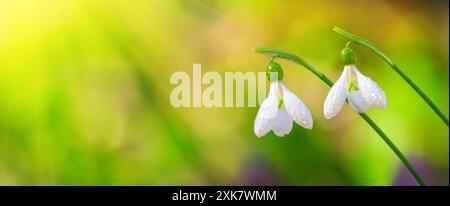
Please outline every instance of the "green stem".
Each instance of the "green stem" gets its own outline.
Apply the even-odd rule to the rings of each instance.
[[[376,124],[368,115],[364,113],[360,113],[360,116],[371,126],[388,145],[391,149],[400,159],[406,167],[411,173],[420,185],[424,186],[426,185],[423,179],[422,178],[407,159],[402,153],[396,146],[389,138]]]
[[[280,58],[289,60],[302,66],[309,70],[329,86],[332,87],[334,83],[325,75],[318,70],[313,66],[300,57],[296,55],[289,52],[273,48],[256,48],[252,51],[259,53],[269,55],[272,57]],[[403,154],[390,139],[372,119],[365,113],[361,113],[360,115],[376,132],[390,148],[398,157],[421,186],[425,186],[426,185],[423,179]]]
[[[373,44],[365,39],[350,33],[340,28],[335,26],[333,30],[341,35],[342,35],[349,39],[351,42],[365,47],[372,51],[388,63],[392,68],[395,71],[418,93],[421,97],[434,111],[442,120],[448,127],[449,125],[449,120],[444,114],[433,102],[407,75],[395,64],[379,49]]]
[[[298,56],[289,52],[283,50],[271,48],[254,48],[252,52],[256,52],[264,54],[269,55],[273,58],[277,58],[286,59],[294,62],[298,64],[303,66],[314,74],[322,80],[328,85],[331,87],[334,83],[329,79],[322,73],[316,69],[310,64]]]

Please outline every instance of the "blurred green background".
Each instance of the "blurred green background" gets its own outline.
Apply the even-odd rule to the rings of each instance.
[[[327,121],[323,116],[323,103],[329,88],[310,72],[290,62],[278,60],[285,67],[285,84],[307,104],[315,118],[314,129],[310,131],[296,125],[288,136],[279,139],[271,133],[259,140],[253,133],[253,122],[258,108],[172,108],[168,97],[175,86],[169,84],[170,75],[178,70],[192,73],[192,64],[201,62],[203,72],[248,71],[263,72],[270,58],[251,52],[251,48],[262,46],[284,49],[302,56],[335,81],[342,71],[339,53],[347,41],[332,30],[335,25],[368,39],[380,48],[413,79],[448,117],[449,103],[449,18],[448,1],[326,1],[230,0],[216,1],[184,0],[41,0],[0,0],[0,185],[370,185],[416,185],[394,154],[367,124],[346,105],[336,118]],[[449,129],[404,81],[383,61],[365,48],[353,46],[358,58],[357,65],[361,72],[374,79],[386,92],[389,104],[386,110],[372,109],[368,112],[419,170],[430,185],[449,185]]]

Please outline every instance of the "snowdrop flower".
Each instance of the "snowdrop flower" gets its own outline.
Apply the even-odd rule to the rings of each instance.
[[[303,102],[285,86],[282,80],[283,78],[283,72],[281,66],[275,62],[271,62],[268,67],[267,72],[268,78],[270,81],[270,89],[267,97],[261,105],[256,117],[254,124],[254,132],[257,137],[262,137],[272,130],[277,136],[282,137],[289,133],[292,129],[294,121],[305,128],[310,129],[313,127],[313,120],[310,112]]]
[[[356,112],[361,113],[367,112],[372,107],[380,108],[382,109],[387,107],[387,102],[386,97],[382,89],[372,79],[361,74],[354,64],[356,60],[356,57],[353,51],[348,46],[342,50],[341,54],[344,65],[344,70],[340,77],[332,87],[327,96],[324,105],[324,112],[325,118],[329,119],[337,115],[342,108],[346,100],[347,100],[352,109]]]

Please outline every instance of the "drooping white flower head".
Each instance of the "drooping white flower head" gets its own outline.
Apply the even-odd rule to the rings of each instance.
[[[383,109],[387,107],[387,102],[385,94],[381,88],[372,79],[361,74],[354,64],[355,59],[353,51],[349,50],[351,59],[348,61],[348,56],[344,56],[344,48],[343,53],[343,57],[345,65],[344,70],[340,77],[332,87],[327,96],[324,105],[324,112],[325,118],[329,119],[337,115],[341,110],[346,100],[347,100],[352,109],[356,112],[361,113],[367,112],[372,107],[374,107]]]
[[[268,72],[277,72],[278,78],[272,81],[271,79],[269,94],[261,105],[256,117],[254,124],[254,132],[257,137],[261,137],[272,131],[278,136],[281,137],[289,133],[292,129],[293,125],[293,121],[305,128],[310,129],[313,127],[313,121],[311,113],[302,101],[286,87],[282,81],[282,70],[278,63],[272,62],[269,66]]]

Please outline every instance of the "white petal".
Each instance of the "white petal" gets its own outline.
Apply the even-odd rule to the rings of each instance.
[[[279,86],[277,82],[273,82],[270,86],[270,90],[268,96],[263,102],[260,107],[254,122],[254,132],[257,137],[261,137],[265,135],[269,132],[271,131],[272,127],[277,115],[278,111],[278,100]]]
[[[354,70],[357,75],[357,79],[359,88],[363,97],[369,105],[379,108],[386,108],[387,106],[387,100],[384,92],[372,79],[367,77],[360,73],[356,67],[356,66],[352,65],[352,69]]]
[[[347,97],[349,104],[354,111],[359,113],[363,113],[368,111],[371,106],[367,103],[366,102],[362,95],[360,91],[356,91],[356,92],[347,93]]]
[[[275,121],[273,127],[273,131],[277,136],[282,137],[289,133],[292,130],[293,122],[288,113],[282,108],[283,109],[279,110]]]
[[[311,129],[313,126],[313,121],[312,116],[310,112],[303,102],[294,94],[282,83],[280,83],[283,93],[283,104],[287,112],[292,119],[298,124],[304,127],[304,128]]]
[[[329,119],[335,116],[340,112],[342,108],[345,103],[347,90],[347,76],[348,66],[345,66],[343,71],[340,77],[332,87],[327,96],[324,103],[324,114],[325,118]]]

